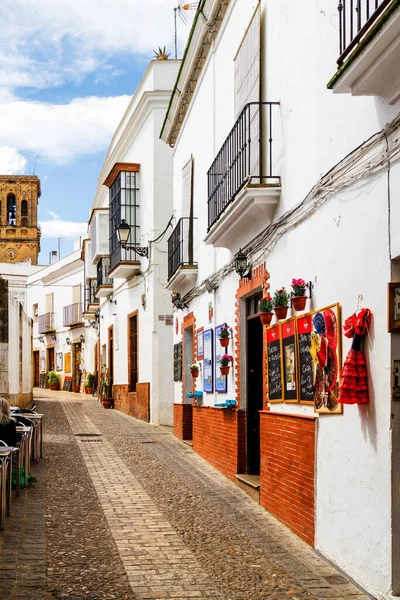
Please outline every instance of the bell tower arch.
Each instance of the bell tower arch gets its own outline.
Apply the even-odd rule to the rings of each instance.
[[[40,181],[37,176],[24,176],[0,175],[0,262],[18,262],[30,260],[32,264],[37,264],[40,247],[40,229],[38,223],[38,200],[41,194]]]

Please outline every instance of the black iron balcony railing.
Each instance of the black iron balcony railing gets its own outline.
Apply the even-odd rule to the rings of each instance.
[[[95,295],[97,284],[97,279],[91,279],[85,284],[84,295],[84,310],[88,312],[89,305],[94,304],[99,304],[99,300]]]
[[[272,124],[273,106],[279,106],[278,102],[248,103],[243,109],[235,124],[217,155],[208,172],[208,231],[226,209],[234,200],[236,195],[246,183],[261,184],[266,183],[268,179],[277,177],[273,172],[273,129]]]
[[[63,323],[64,327],[69,327],[77,325],[82,323],[83,319],[82,314],[82,303],[74,303],[74,304],[67,306],[63,308]]]
[[[55,317],[54,313],[44,313],[46,314],[39,315],[38,318],[38,332],[39,334],[43,334],[55,331]]]
[[[194,229],[193,225],[194,219],[192,218],[186,217],[180,219],[168,240],[168,279],[170,279],[180,267],[187,266],[194,266],[198,263],[194,263],[193,248]]]
[[[338,8],[339,18],[340,58],[337,60],[339,67],[351,52],[362,40],[365,35],[380,16],[393,5],[395,4],[395,0],[339,0]]]
[[[97,264],[97,289],[101,286],[112,286],[112,280],[109,276],[110,264],[110,260],[109,256],[105,257],[102,257]]]

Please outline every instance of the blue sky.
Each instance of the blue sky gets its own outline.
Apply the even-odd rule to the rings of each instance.
[[[39,220],[42,226],[41,264],[48,263],[50,250],[58,248],[58,238],[61,237],[62,256],[72,251],[72,238],[81,235],[86,229],[86,223],[104,158],[113,133],[155,49],[165,45],[174,57],[174,7],[180,4],[179,0],[41,0],[2,0],[0,7],[2,34],[0,41],[0,174],[30,174],[34,170],[41,180],[42,194],[39,203]],[[180,57],[190,28],[178,20],[179,52]]]

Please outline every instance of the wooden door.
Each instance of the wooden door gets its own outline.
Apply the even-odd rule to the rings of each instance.
[[[34,377],[34,387],[39,387],[40,381],[40,352],[38,351],[34,351],[33,354]]]
[[[257,306],[261,295],[257,295],[247,301],[247,420],[247,474],[258,475],[260,472],[260,419],[259,412],[263,407],[263,327],[257,312]]]
[[[54,348],[48,348],[47,351],[47,372],[51,371],[55,369],[55,357]]]

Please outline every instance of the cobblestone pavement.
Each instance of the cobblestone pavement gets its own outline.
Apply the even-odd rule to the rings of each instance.
[[[0,600],[43,600],[67,598],[71,600],[94,599],[137,600],[171,598],[179,600],[196,598],[298,600],[308,599],[365,600],[369,597],[352,585],[348,580],[254,502],[242,491],[195,454],[190,448],[173,437],[169,428],[148,425],[111,410],[106,410],[89,396],[41,390],[34,393],[40,409],[45,413],[45,459],[31,469],[39,481],[13,502],[12,516],[7,519],[5,532],[0,532]]]

